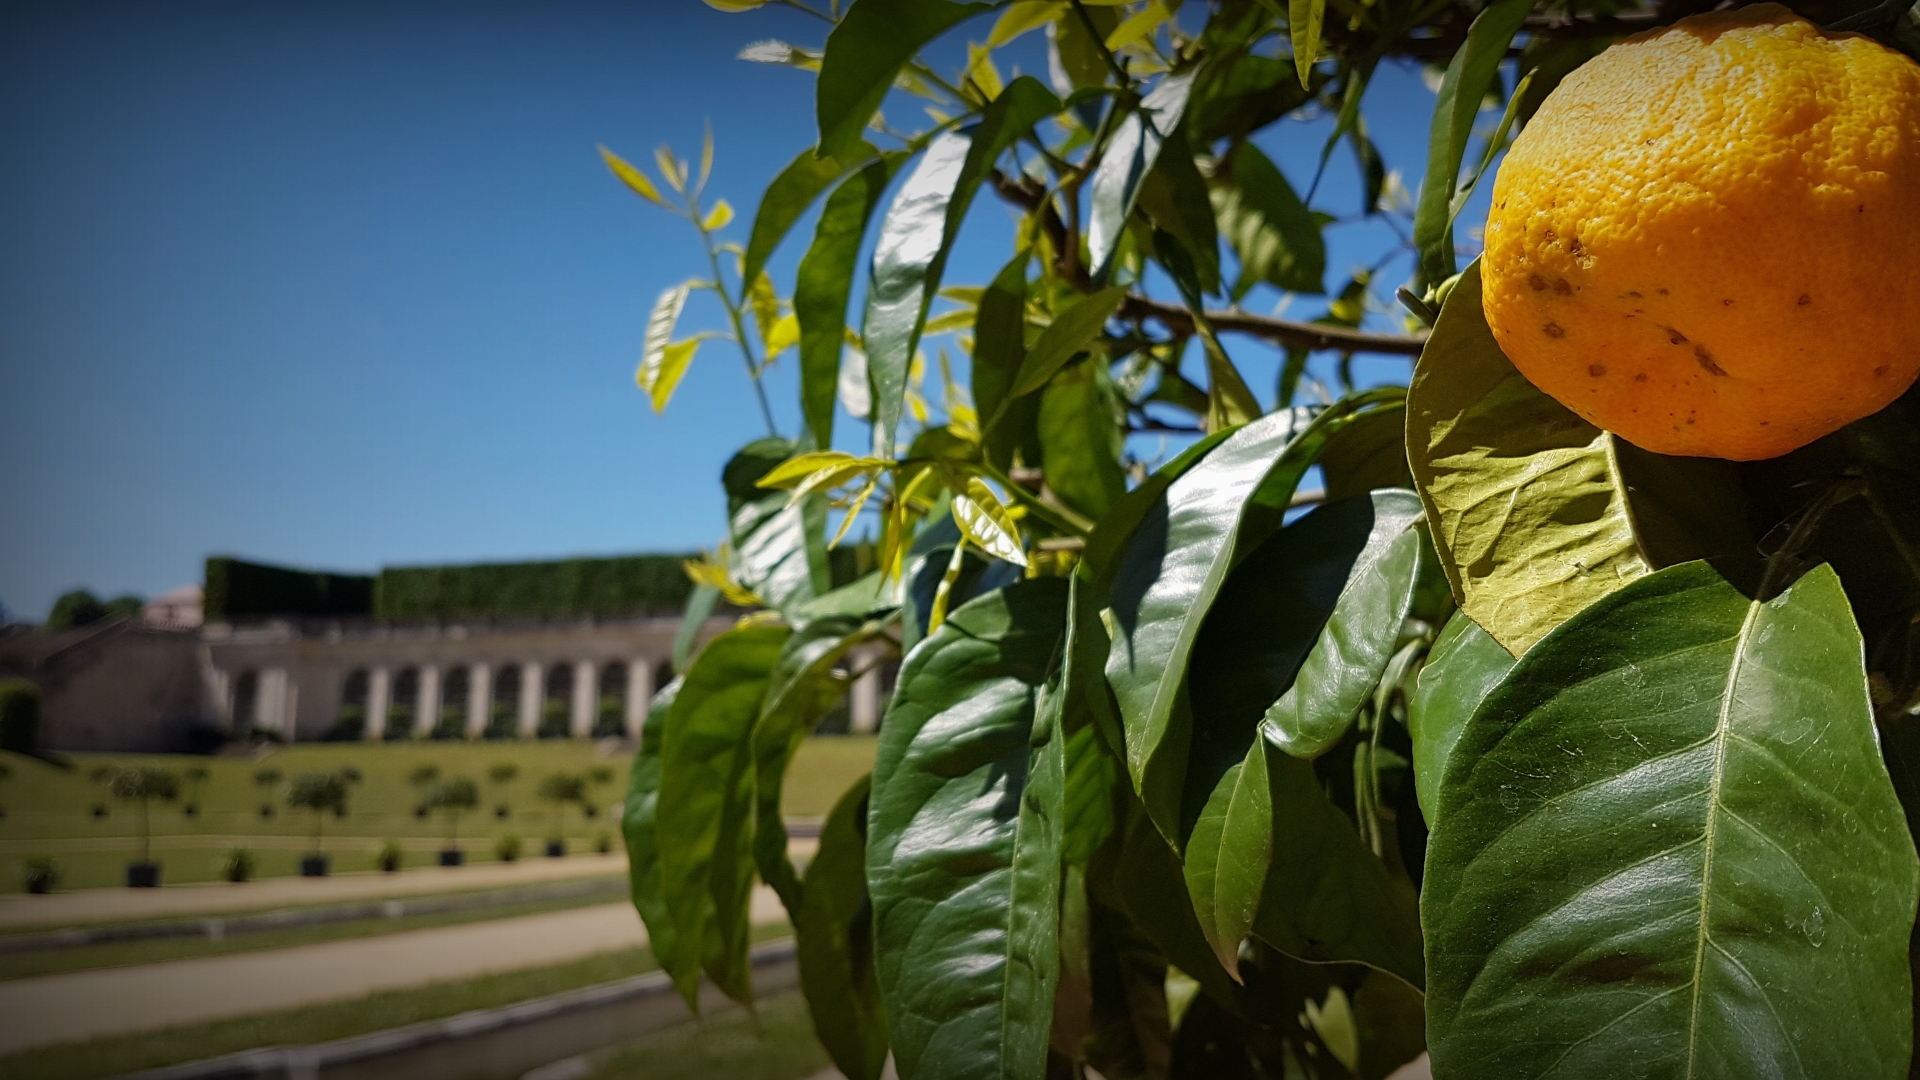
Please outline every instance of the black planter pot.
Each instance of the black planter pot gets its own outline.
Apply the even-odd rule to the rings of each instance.
[[[315,854],[302,857],[300,864],[300,875],[304,877],[324,877],[328,875],[329,869],[329,862],[328,857],[322,854]]]
[[[463,865],[464,859],[464,852],[459,849],[444,849],[439,852],[439,865],[443,867],[457,867]]]
[[[160,880],[161,864],[153,862],[129,863],[126,870],[126,883],[128,888],[153,888],[159,885]]]
[[[400,868],[401,864],[400,858],[396,856],[384,856],[380,859],[379,868],[382,872],[389,873],[397,872]]]
[[[566,853],[565,840],[548,840],[545,845],[545,853],[547,857],[554,858],[564,857]]]
[[[52,883],[46,879],[37,877],[27,879],[26,886],[26,891],[31,894],[44,895],[50,892]]]

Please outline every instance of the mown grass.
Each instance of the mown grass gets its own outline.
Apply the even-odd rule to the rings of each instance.
[[[429,862],[446,828],[442,819],[415,817],[420,791],[406,780],[417,766],[432,764],[445,776],[468,776],[481,787],[481,808],[459,821],[460,843],[471,861],[490,861],[495,839],[511,831],[532,846],[550,835],[565,834],[573,850],[592,850],[602,837],[618,844],[618,805],[624,796],[628,757],[597,744],[559,740],[546,742],[307,744],[278,748],[256,759],[145,755],[75,754],[68,770],[7,752],[0,755],[11,774],[0,782],[0,893],[21,891],[25,859],[47,854],[59,861],[64,890],[122,885],[125,864],[138,856],[140,810],[136,804],[115,802],[90,776],[98,767],[145,763],[181,772],[194,766],[207,769],[208,779],[177,802],[152,804],[153,853],[167,884],[218,880],[220,858],[229,847],[246,846],[257,855],[256,877],[275,877],[296,874],[299,857],[311,846],[313,816],[284,806],[287,783],[298,774],[353,766],[365,779],[352,790],[348,815],[321,821],[324,845],[338,873],[373,869],[377,847],[389,838],[409,847],[409,863]],[[782,811],[796,817],[824,817],[847,786],[871,767],[876,741],[868,735],[809,739],[789,772]],[[542,779],[556,772],[582,772],[600,765],[612,775],[590,793],[597,814],[589,820],[576,805],[560,812],[534,795]],[[507,784],[496,784],[486,777],[492,765],[515,764],[520,774]],[[263,769],[278,770],[283,779],[274,787],[257,786],[254,775]],[[194,818],[184,812],[188,801],[200,809]],[[271,818],[260,815],[263,803],[274,809]],[[509,816],[495,817],[495,808],[505,805]],[[106,817],[94,817],[95,806],[105,806]]]
[[[736,1009],[703,1021],[693,1021],[628,1044],[602,1059],[591,1075],[592,1080],[708,1080],[717,1076],[740,1080],[798,1080],[826,1068],[831,1062],[815,1037],[804,999],[797,991],[758,1001],[755,1017]]]
[[[0,954],[0,980],[246,952],[387,934],[410,930],[457,925],[598,905],[622,899],[619,895],[602,893],[596,895],[519,902],[481,908],[388,918],[376,916],[351,921],[231,935],[216,941],[203,937],[162,938],[55,949],[25,953]],[[410,903],[426,898],[409,896]]]
[[[66,1044],[0,1057],[0,1076],[13,1080],[88,1080],[265,1046],[313,1044],[378,1031],[620,979],[657,968],[650,951],[644,947],[619,951],[564,964],[443,983],[409,990],[378,993],[357,1000],[304,1007],[297,1010],[170,1028],[155,1032]],[[772,940],[792,933],[784,922],[754,928],[754,941]]]

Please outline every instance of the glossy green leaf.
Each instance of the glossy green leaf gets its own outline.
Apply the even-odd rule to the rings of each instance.
[[[686,671],[699,645],[699,635],[706,621],[712,614],[720,599],[721,591],[717,586],[705,583],[696,585],[688,597],[672,647],[671,661],[674,671]]]
[[[1194,145],[1210,148],[1221,138],[1239,140],[1301,107],[1318,91],[1326,76],[1316,73],[1312,75],[1313,89],[1302,88],[1295,67],[1288,58],[1266,56],[1244,51],[1236,51],[1200,67],[1188,113],[1188,124]]]
[[[1244,295],[1244,286],[1260,280],[1286,291],[1314,294],[1324,293],[1326,250],[1319,223],[1301,201],[1278,168],[1258,147],[1249,141],[1236,148],[1212,188],[1213,209],[1241,265],[1241,284],[1235,287],[1236,294]]]
[[[922,160],[900,189],[884,220],[873,258],[864,332],[874,427],[874,454],[892,457],[895,430],[900,420],[911,362],[924,326],[930,301],[938,290],[948,255],[978,188],[1002,153],[1040,120],[1061,110],[1060,100],[1036,80],[1024,76],[1013,81],[987,107],[976,125],[941,133],[928,145]]]
[[[1430,287],[1453,275],[1456,268],[1449,209],[1473,125],[1484,99],[1495,82],[1509,45],[1533,7],[1533,0],[1495,0],[1472,21],[1466,42],[1452,57],[1438,93],[1430,129],[1428,161],[1414,222],[1413,241],[1418,253],[1417,282]]]
[[[1527,381],[1501,352],[1484,320],[1478,264],[1469,267],[1448,297],[1408,389],[1408,453],[1433,529],[1434,544],[1460,606],[1516,656],[1587,604],[1658,567],[1694,558],[1751,551],[1737,471],[1730,462],[1666,457],[1641,451],[1587,423]]]
[[[1353,396],[1315,417],[1308,409],[1271,414],[1237,430],[1170,485],[1149,508],[1129,540],[1112,585],[1113,645],[1105,668],[1126,728],[1129,773],[1153,821],[1173,843],[1181,842],[1181,798],[1187,767],[1191,725],[1184,688],[1191,650],[1204,619],[1231,567],[1278,529],[1294,489],[1329,437],[1366,409],[1399,396],[1395,390]]]
[[[1301,86],[1310,88],[1313,65],[1319,56],[1326,0],[1288,0],[1288,25],[1293,55]]]
[[[1305,759],[1322,753],[1344,734],[1387,668],[1412,601],[1419,560],[1419,501],[1411,492],[1384,490],[1323,506],[1276,533],[1235,567],[1194,648],[1189,693],[1196,718],[1186,784],[1186,815],[1198,815],[1186,848],[1186,875],[1198,916],[1223,964],[1232,971],[1242,938],[1252,926],[1275,849],[1274,832],[1300,824],[1277,816],[1269,789],[1270,769],[1257,742]],[[1417,981],[1418,944],[1399,955],[1304,957],[1401,964],[1399,973]],[[1361,851],[1357,834],[1336,814],[1346,845]],[[1338,935],[1307,929],[1296,936],[1323,944]]]
[[[1335,501],[1382,488],[1415,488],[1406,453],[1406,409],[1402,407],[1382,407],[1357,420],[1330,440],[1320,459],[1326,500]]]
[[[743,259],[741,275],[743,280],[756,281],[773,252],[812,203],[851,170],[874,158],[877,152],[869,145],[858,148],[846,162],[833,157],[817,155],[812,148],[805,149],[787,165],[766,188],[757,211]]]
[[[1167,135],[1162,151],[1142,184],[1136,202],[1156,227],[1175,237],[1193,259],[1196,281],[1202,293],[1220,292],[1219,230],[1206,179],[1199,172],[1183,126],[1175,126]]]
[[[1104,591],[1119,568],[1121,559],[1134,532],[1143,520],[1152,513],[1170,485],[1208,453],[1231,435],[1231,431],[1217,431],[1202,436],[1148,476],[1146,480],[1127,493],[1109,514],[1101,518],[1087,542],[1082,562],[1092,573],[1104,601]]]
[[[1058,375],[1044,391],[1037,426],[1047,487],[1065,504],[1088,519],[1098,521],[1126,492],[1126,477],[1121,465],[1123,446],[1121,414],[1112,381],[1104,363],[1090,359]]]
[[[1531,649],[1473,715],[1447,763],[1422,899],[1429,946],[1429,1032],[1435,1077],[1542,1076],[1903,1077],[1910,1057],[1908,948],[1920,866],[1877,748],[1858,634],[1836,574],[1822,565],[1770,599],[1755,600],[1704,563],[1687,563],[1643,578],[1598,601]]]
[[[1430,830],[1438,819],[1440,787],[1449,755],[1475,710],[1512,668],[1516,659],[1465,613],[1455,613],[1435,641],[1408,705],[1407,726],[1412,740],[1414,777],[1419,806]]]
[[[1058,314],[1028,349],[1010,393],[1016,396],[1039,390],[1073,357],[1089,348],[1124,300],[1127,289],[1115,287],[1103,290],[1080,299]]]
[[[804,902],[795,920],[800,979],[817,1035],[842,1073],[851,1080],[879,1080],[888,1054],[886,1020],[875,971],[872,913],[868,904],[865,874],[866,817],[872,777],[864,776],[840,797],[823,826],[818,848],[806,871]]]
[[[1106,85],[1112,74],[1102,49],[1105,38],[1117,28],[1119,20],[1116,12],[1110,8],[1086,6],[1079,11],[1066,11],[1050,26],[1050,42],[1054,56],[1072,87],[1079,89],[1099,88]],[[1096,120],[1086,121],[1091,126]],[[1091,33],[1087,24],[1092,23]]]
[[[1127,825],[1116,875],[1120,885],[1117,898],[1134,922],[1153,939],[1168,962],[1199,983],[1207,995],[1227,1004],[1235,1001],[1234,979],[1221,966],[1194,913],[1179,858],[1135,801]]]
[[[1191,70],[1164,78],[1142,101],[1140,107],[1119,123],[1091,179],[1092,210],[1087,235],[1088,250],[1095,278],[1104,281],[1142,184],[1157,162],[1168,134],[1181,124],[1195,75]]]
[[[672,840],[659,846],[659,865],[665,904],[676,930],[698,954],[702,968],[720,989],[735,1000],[748,1001],[748,906],[754,878],[752,845],[754,771],[750,737],[769,679],[789,632],[783,625],[738,626],[717,637],[702,650],[687,673],[669,711],[662,740],[659,798],[655,816],[657,835]]]
[[[756,811],[754,857],[760,877],[775,889],[792,919],[800,919],[801,896],[800,881],[787,852],[789,839],[780,807],[786,772],[802,742],[845,692],[846,682],[834,670],[852,647],[870,639],[881,627],[853,615],[817,617],[798,627],[785,641],[769,679],[766,694],[751,735]]]
[[[881,105],[897,74],[924,46],[965,19],[992,10],[987,3],[952,4],[946,0],[854,0],[828,37],[816,86],[816,114],[819,152],[848,163],[857,158],[865,127]]]
[[[830,446],[842,351],[846,341],[846,314],[860,247],[870,219],[904,154],[890,153],[852,173],[830,194],[820,216],[811,245],[799,265],[793,304],[800,331],[801,400],[803,413],[817,448]]]
[[[1049,684],[1066,622],[1067,589],[1059,579],[1035,579],[997,590],[964,605],[908,655],[881,730],[868,828],[868,881],[874,908],[880,979],[896,1060],[903,1079],[1029,1077],[1043,1074],[1057,963],[1056,929],[1064,740],[1058,735],[1058,684]]]
[[[976,311],[971,378],[972,396],[983,426],[983,453],[989,462],[1002,469],[1011,467],[1016,451],[1025,450],[1028,462],[1039,460],[1035,428],[1039,406],[1038,398],[1013,396],[1010,391],[1025,361],[1026,267],[1032,256],[1023,249],[1006,264],[983,292]]]
[[[654,694],[630,771],[621,827],[628,856],[631,900],[648,931],[650,949],[690,1008],[696,1006],[701,961],[698,938],[679,933],[667,904],[661,870],[661,847],[657,826],[664,734],[672,706],[683,682],[677,678]]]

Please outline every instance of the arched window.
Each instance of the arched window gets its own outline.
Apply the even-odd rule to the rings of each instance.
[[[393,678],[390,703],[388,707],[384,737],[388,742],[412,738],[418,719],[418,707],[420,692],[420,674],[417,668],[409,667],[399,671]]]
[[[548,667],[545,674],[543,699],[536,737],[543,739],[564,738],[570,734],[571,699],[574,679],[573,666],[568,663],[557,663]]]
[[[485,739],[511,739],[517,735],[518,703],[521,691],[521,668],[516,664],[502,664],[496,670],[488,719],[482,733]]]
[[[465,737],[467,720],[470,679],[469,669],[463,666],[455,666],[443,673],[441,699],[437,716],[431,729],[431,737],[437,740],[457,740]]]
[[[656,693],[672,681],[675,676],[674,668],[670,660],[662,660],[654,668],[653,688]]]
[[[596,738],[620,737],[626,734],[625,718],[628,693],[628,665],[623,662],[609,662],[599,667],[597,702],[592,734]]]
[[[366,710],[370,689],[370,676],[367,669],[361,668],[350,672],[343,681],[340,702],[333,723],[323,737],[327,741],[354,741],[363,737],[367,720]]]
[[[232,696],[232,726],[234,731],[243,736],[250,734],[256,725],[258,716],[259,676],[257,670],[249,669],[240,673],[234,680]]]

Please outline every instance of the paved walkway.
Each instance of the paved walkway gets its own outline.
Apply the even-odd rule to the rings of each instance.
[[[617,903],[521,917],[279,949],[0,981],[0,1055],[37,1047],[255,1014],[279,1012],[376,993],[557,964],[646,944],[646,931],[630,905]],[[785,913],[771,889],[760,886],[753,897],[751,917],[755,924],[784,921]]]
[[[625,853],[606,854],[573,855],[563,859],[532,858],[512,863],[490,863],[456,868],[424,867],[387,874],[371,872],[320,878],[277,878],[237,884],[220,882],[179,885],[147,890],[116,888],[83,890],[39,896],[16,894],[0,896],[0,933],[38,927],[146,920],[493,888],[579,877],[625,874]]]

